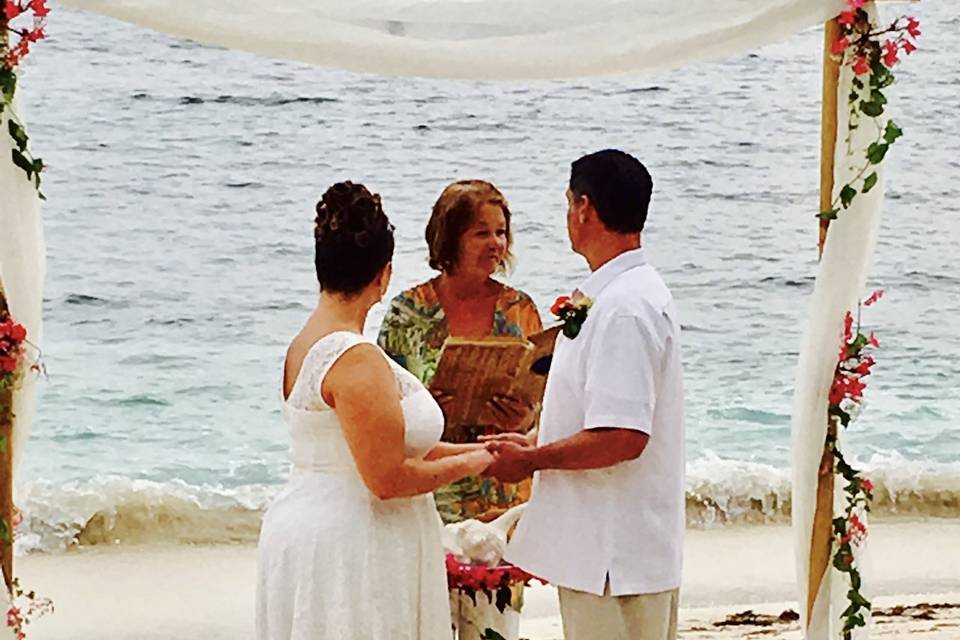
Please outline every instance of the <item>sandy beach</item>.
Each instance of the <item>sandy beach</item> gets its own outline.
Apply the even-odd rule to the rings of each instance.
[[[56,612],[32,626],[30,640],[184,640],[253,640],[255,549],[247,545],[192,546],[130,546],[94,547],[53,555],[31,555],[17,560],[23,585],[55,600]],[[689,531],[686,540],[686,563],[682,593],[681,638],[799,638],[798,624],[788,612],[795,612],[790,528],[769,526]],[[873,562],[869,573],[878,613],[873,631],[876,637],[960,638],[960,528],[960,520],[931,520],[923,522],[883,522],[873,525],[871,547]],[[520,635],[531,640],[557,640],[562,637],[553,588],[537,587],[529,590]]]

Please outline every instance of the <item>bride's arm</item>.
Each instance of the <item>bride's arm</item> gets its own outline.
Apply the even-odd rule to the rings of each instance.
[[[324,399],[336,412],[361,478],[372,493],[382,499],[413,496],[427,493],[464,477],[481,473],[494,459],[485,448],[481,447],[435,459],[407,458],[405,454],[405,425],[393,371],[378,349],[371,345],[359,345],[350,349],[337,360],[325,378],[321,390]]]
[[[436,460],[473,451],[485,450],[488,447],[482,443],[463,444],[459,444],[440,442],[423,458],[426,460]]]

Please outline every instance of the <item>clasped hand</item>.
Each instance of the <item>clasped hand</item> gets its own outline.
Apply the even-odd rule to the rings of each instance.
[[[532,455],[536,448],[528,436],[517,433],[505,433],[496,435],[480,437],[480,441],[485,444],[487,449],[493,456],[493,461],[483,475],[492,476],[503,482],[519,482],[531,476],[535,470],[534,462]]]

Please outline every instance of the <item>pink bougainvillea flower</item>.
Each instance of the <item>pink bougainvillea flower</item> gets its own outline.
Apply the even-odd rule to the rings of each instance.
[[[869,344],[876,348],[879,348],[880,346],[879,340],[876,337],[874,332],[871,332],[868,339]]]
[[[919,31],[920,22],[913,17],[908,17],[908,25],[906,29],[909,34],[914,38],[920,37],[921,33],[920,29]]]
[[[872,293],[864,303],[865,306],[870,306],[875,303],[881,299],[884,293],[883,289],[878,289]]]
[[[37,42],[46,38],[46,36],[42,27],[30,31],[26,33],[26,39],[32,42]]]
[[[838,18],[838,22],[843,25],[854,25],[856,18],[856,14],[854,10],[842,11]]]
[[[20,324],[13,324],[10,330],[9,336],[16,342],[22,342],[26,337],[26,329]]]
[[[49,13],[49,9],[46,5],[46,0],[32,0],[30,6],[33,12],[37,17],[41,18],[46,17]]]
[[[908,56],[918,49],[914,44],[908,41],[904,41],[902,45],[904,51]]]
[[[17,359],[13,357],[9,356],[0,356],[0,373],[12,373],[16,371],[17,367]]]
[[[853,70],[856,75],[864,75],[870,71],[870,66],[868,60],[866,56],[859,56],[853,66]]]
[[[4,9],[5,16],[8,21],[14,19],[23,13],[23,8],[16,2],[10,1],[5,4]]]
[[[849,45],[849,41],[844,35],[834,41],[832,44],[831,51],[834,55],[839,55],[845,52]]]
[[[891,69],[899,60],[898,55],[898,48],[895,42],[888,40],[883,45],[884,50],[883,61],[884,65]]]

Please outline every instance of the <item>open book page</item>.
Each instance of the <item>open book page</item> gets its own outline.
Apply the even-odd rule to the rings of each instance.
[[[447,436],[462,432],[461,426],[479,426],[495,424],[494,414],[488,403],[495,396],[510,395],[529,403],[541,402],[546,380],[546,371],[559,328],[554,328],[525,339],[513,338],[495,338],[473,339],[449,338],[444,344],[436,372],[430,385],[432,391],[449,395],[451,400],[445,407]],[[535,373],[530,369],[537,361],[541,373]]]

